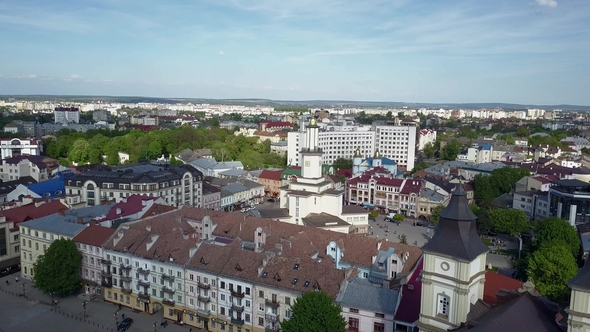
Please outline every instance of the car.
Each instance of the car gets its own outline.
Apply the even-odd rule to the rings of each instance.
[[[424,227],[428,227],[430,224],[429,222],[425,221],[419,221],[415,224],[418,226]]]
[[[117,328],[117,331],[127,331],[131,326],[134,320],[128,317],[127,317],[120,322]]]
[[[393,218],[389,217],[385,217],[384,220],[384,221],[389,222],[396,222]]]
[[[275,199],[273,198],[269,198],[271,199],[267,199],[267,203],[268,202],[274,203],[275,201]]]

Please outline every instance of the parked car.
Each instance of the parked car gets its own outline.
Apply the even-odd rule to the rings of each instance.
[[[274,198],[270,198],[266,200],[268,201],[266,202],[270,202],[274,203],[276,200]]]
[[[397,222],[391,217],[386,217],[385,216],[384,221],[389,222]]]
[[[427,226],[431,225],[428,221],[424,221],[420,220],[421,221],[417,221],[416,224],[418,226],[425,227],[429,227]]]
[[[128,317],[127,317],[120,322],[117,328],[117,331],[127,331],[131,326],[134,320]]]

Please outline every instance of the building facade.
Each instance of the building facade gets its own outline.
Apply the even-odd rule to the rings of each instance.
[[[132,165],[113,168],[99,168],[85,172],[67,179],[65,186],[67,198],[71,201],[75,199],[79,202],[84,202],[88,206],[100,204],[100,200],[112,200],[119,202],[124,198],[134,194],[163,198],[167,204],[174,206],[185,205],[199,207],[203,207],[202,191],[203,174],[192,166],[184,165],[164,167],[153,165]]]
[[[82,265],[80,273],[80,278],[84,284],[84,293],[90,295],[102,295],[101,279],[103,254],[102,249],[102,245],[115,231],[115,229],[108,227],[104,227],[96,225],[90,225],[83,230],[73,238],[79,251],[82,253]]]
[[[60,124],[79,123],[80,117],[80,112],[79,108],[75,107],[56,107],[54,110],[54,124]]]
[[[32,139],[24,139],[15,138],[11,139],[0,139],[0,149],[1,159],[5,159],[22,155],[40,155],[41,151],[41,145],[39,141]]]

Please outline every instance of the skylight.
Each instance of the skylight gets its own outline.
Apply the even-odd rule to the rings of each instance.
[[[292,282],[293,285],[296,285],[298,281],[298,278],[294,278]]]
[[[306,280],[304,284],[304,287],[308,287],[310,283],[311,282]]]
[[[262,277],[262,278],[266,278],[268,276],[268,272],[263,272]]]
[[[293,268],[294,270],[298,270],[300,265],[297,263],[296,263]]]

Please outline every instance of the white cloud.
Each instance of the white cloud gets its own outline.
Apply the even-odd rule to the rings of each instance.
[[[554,8],[558,6],[558,4],[556,0],[536,0],[537,4],[538,4],[542,6],[547,7]]]
[[[221,57],[222,55],[223,57],[224,53],[223,51],[219,51],[218,53]]]

